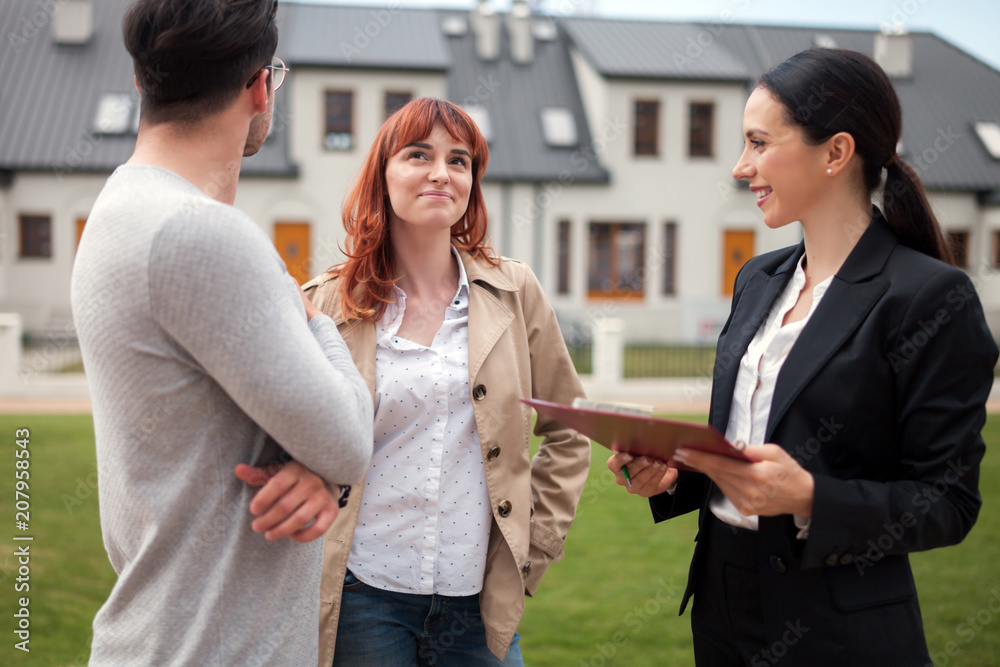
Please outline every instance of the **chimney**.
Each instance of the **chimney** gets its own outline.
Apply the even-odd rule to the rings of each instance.
[[[61,0],[54,3],[51,28],[51,37],[53,42],[57,44],[87,44],[93,36],[93,0]]]
[[[510,38],[511,56],[513,61],[519,64],[526,64],[531,62],[533,58],[533,50],[534,42],[531,23],[531,12],[525,0],[514,0],[511,10],[508,16],[508,31]]]
[[[475,36],[476,50],[478,57],[483,60],[490,61],[496,60],[499,56],[500,50],[500,19],[495,9],[488,0],[480,0],[477,9],[473,11],[472,24]]]
[[[875,35],[874,59],[883,69],[890,78],[897,79],[910,79],[913,75],[913,45],[911,35],[901,26],[885,28],[879,33]]]

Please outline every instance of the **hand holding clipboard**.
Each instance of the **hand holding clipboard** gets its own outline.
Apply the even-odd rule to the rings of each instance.
[[[686,470],[692,469],[673,459],[674,452],[681,446],[717,454],[744,461],[752,461],[743,453],[742,448],[730,443],[712,426],[655,417],[649,415],[586,407],[575,407],[534,399],[521,399],[522,402],[535,408],[539,413],[554,419],[588,437],[599,444],[614,452],[627,452],[637,457],[643,456],[668,462],[679,469]]]

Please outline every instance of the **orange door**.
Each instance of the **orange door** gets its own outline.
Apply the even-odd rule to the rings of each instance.
[[[278,223],[274,224],[274,241],[280,256],[285,261],[289,274],[300,284],[307,282],[310,278],[310,223]]]
[[[76,247],[78,248],[85,225],[88,218],[82,217],[76,219]]]
[[[724,230],[724,237],[723,274],[722,291],[725,296],[732,296],[735,279],[740,269],[754,254],[754,231]]]

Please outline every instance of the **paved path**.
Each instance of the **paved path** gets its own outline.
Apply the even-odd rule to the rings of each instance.
[[[595,400],[651,405],[657,413],[679,415],[707,415],[709,408],[709,397],[710,385],[705,378],[670,378],[651,380],[629,380],[613,385],[595,383],[589,378],[583,377],[583,384],[588,397]],[[91,412],[91,404],[83,376],[61,376],[55,384],[47,385],[40,380],[29,383],[21,395],[12,397],[0,396],[0,414],[87,414]],[[987,405],[987,412],[1000,414],[1000,380],[995,384]]]
[[[92,409],[90,398],[75,399],[71,398],[47,398],[33,397],[31,398],[0,398],[0,414],[17,414],[34,415],[57,414],[90,414]]]

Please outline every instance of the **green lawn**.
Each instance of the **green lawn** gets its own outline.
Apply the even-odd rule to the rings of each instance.
[[[4,499],[2,516],[6,529],[0,544],[0,618],[4,619],[0,663],[7,665],[86,665],[89,654],[92,618],[116,579],[101,541],[96,492],[96,469],[91,416],[1,416],[0,420],[0,442],[7,453],[0,468],[0,494]],[[30,429],[30,531],[24,532],[15,529],[14,503],[15,431],[22,428]],[[30,594],[30,654],[14,649],[13,618],[18,598]],[[16,592],[19,565],[13,552],[24,544],[30,545],[30,592]],[[14,535],[31,535],[33,542],[13,542]]]
[[[681,618],[676,613],[686,580],[696,529],[694,513],[661,525],[653,525],[646,500],[631,496],[615,485],[604,464],[609,453],[603,447],[593,447],[591,471],[574,527],[566,543],[566,558],[551,568],[534,599],[529,600],[521,629],[523,653],[531,665],[578,666],[626,665],[630,666],[693,665],[689,611]],[[980,486],[984,504],[977,525],[961,545],[911,555],[929,647],[936,667],[1000,665],[1000,571],[1000,455],[1000,415],[990,415],[983,433],[989,451],[982,467]],[[704,421],[704,417],[680,416],[693,421]]]
[[[529,666],[691,665],[689,617],[676,614],[693,545],[694,515],[654,527],[645,500],[629,496],[616,486],[604,467],[605,449],[595,447],[590,478],[579,509],[579,516],[567,543],[565,560],[552,566],[535,599],[529,599],[521,629],[523,653]],[[92,618],[115,580],[101,542],[93,474],[95,470],[92,428],[89,416],[0,416],[0,433],[9,443],[0,484],[8,536],[0,541],[0,618],[5,618],[0,665],[86,665]],[[981,485],[985,505],[977,526],[963,545],[912,556],[929,644],[937,666],[1000,665],[1000,615],[989,609],[994,596],[1000,597],[1000,525],[996,512],[1000,502],[1000,458],[992,450],[985,463]],[[18,575],[14,548],[26,543],[11,540],[14,535],[31,535],[31,654],[15,650],[14,619],[18,594],[14,589]],[[19,428],[30,428],[31,530],[22,533],[14,527],[15,430]],[[984,433],[991,450],[1000,444],[1000,415],[989,420]]]

